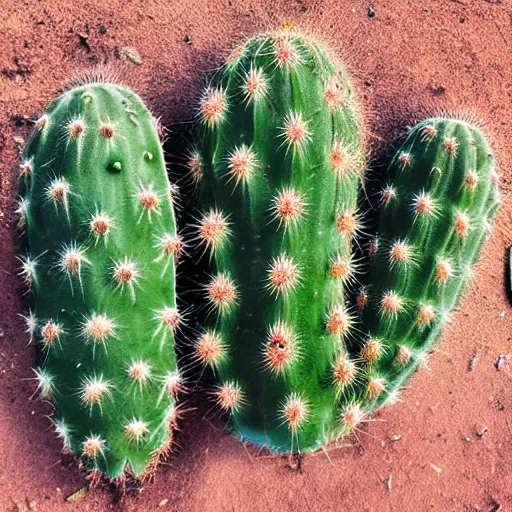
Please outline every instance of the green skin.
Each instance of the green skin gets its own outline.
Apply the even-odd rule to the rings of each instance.
[[[156,239],[165,233],[175,234],[175,221],[163,155],[154,119],[137,95],[123,87],[106,83],[92,83],[70,90],[53,102],[46,113],[47,124],[36,129],[25,150],[25,158],[32,162],[32,170],[25,183],[27,201],[26,227],[30,257],[36,260],[36,269],[32,281],[33,298],[39,366],[53,377],[52,401],[55,407],[55,422],[64,422],[70,436],[64,447],[80,457],[86,436],[98,435],[105,441],[103,452],[94,457],[84,457],[83,461],[89,470],[96,470],[113,479],[128,473],[137,477],[143,475],[152,457],[172,441],[171,426],[176,399],[163,392],[163,376],[176,369],[173,334],[167,326],[155,335],[159,325],[154,312],[164,306],[175,308],[175,261],[157,260],[161,250],[155,247]],[[93,313],[105,314],[116,322],[115,334],[95,346],[82,335],[84,320]],[[77,242],[85,251],[87,262],[82,262],[81,285],[77,274],[70,276],[58,266],[59,252],[69,242]],[[127,256],[137,263],[140,275],[133,297],[128,286],[117,289],[112,273],[113,263]],[[108,380],[111,386],[98,403],[88,406],[79,399],[83,378],[96,375]],[[68,215],[62,202],[55,205],[47,196],[47,188],[53,179],[63,177],[69,184]],[[147,188],[151,183],[159,198],[158,213],[152,211],[151,222],[144,212],[137,196],[141,184]],[[96,240],[90,229],[91,218],[97,211],[104,211],[113,221],[111,231],[105,239]],[[141,386],[128,376],[128,364],[139,359],[151,365],[151,378]],[[49,318],[62,324],[64,331],[49,348],[43,343],[41,330]],[[125,427],[134,417],[147,423],[148,432],[137,441],[127,439]],[[84,122],[85,130],[74,139],[69,136],[68,122],[78,118]],[[107,122],[115,128],[115,135],[110,139],[100,135],[100,125]]]
[[[367,404],[366,410],[375,410],[396,393],[423,360],[438,337],[460,299],[472,275],[471,267],[477,262],[482,247],[486,240],[499,203],[499,196],[493,152],[482,132],[466,122],[447,118],[435,118],[423,121],[414,127],[393,160],[388,171],[391,185],[396,190],[396,197],[381,209],[378,231],[378,250],[371,260],[367,278],[369,299],[362,316],[362,331],[372,338],[382,339],[383,353],[379,359],[368,366],[370,377],[385,378],[387,389]],[[414,195],[423,191],[430,195],[438,207],[434,216],[420,215],[416,218],[412,204]],[[390,248],[395,240],[406,241],[413,253],[409,262],[396,262],[392,269],[390,263]],[[381,311],[382,294],[392,289],[404,302],[404,308],[394,316]],[[450,260],[454,274],[442,284],[437,279],[437,266],[441,258]],[[466,236],[461,237],[455,233],[455,220],[458,211],[465,212],[470,220]],[[417,321],[420,304],[432,305],[434,309],[434,318],[429,325],[420,325]],[[406,346],[412,356],[407,364],[396,363],[399,346]],[[458,145],[455,155],[450,154],[444,147],[445,138],[454,138]],[[466,183],[469,171],[475,171],[479,179],[473,191]],[[425,138],[425,126],[435,126],[437,133],[432,139]],[[405,152],[411,156],[410,165],[404,165],[397,159]]]
[[[207,317],[210,324],[222,338],[226,355],[213,364],[219,384],[235,382],[240,386],[243,401],[231,411],[231,427],[235,434],[245,440],[266,446],[276,452],[316,450],[341,434],[340,413],[344,402],[333,382],[333,364],[337,355],[345,351],[344,340],[338,335],[328,333],[326,327],[327,316],[331,306],[345,303],[345,286],[329,276],[330,261],[338,254],[348,258],[351,253],[351,238],[336,232],[337,214],[356,209],[361,170],[363,166],[361,134],[354,91],[344,69],[334,65],[321,46],[299,35],[281,33],[300,56],[300,63],[279,65],[276,61],[276,36],[267,35],[249,40],[222,70],[215,86],[226,91],[228,109],[224,118],[212,126],[203,117],[198,150],[204,168],[201,183],[201,214],[215,207],[226,217],[229,224],[229,236],[211,254],[211,275],[225,273],[235,282],[238,295],[237,303],[225,312],[214,311]],[[291,328],[297,339],[298,358],[280,372],[273,372],[265,364],[264,353],[268,343],[268,329],[280,319]],[[302,194],[307,207],[305,216],[287,229],[274,218],[271,210],[273,197],[284,187],[292,187]],[[282,253],[292,257],[300,272],[299,284],[287,294],[277,295],[267,288],[270,263]],[[236,184],[226,176],[229,154],[243,143],[251,147],[259,164],[250,180]],[[292,112],[302,114],[312,139],[301,148],[287,145],[282,135],[285,117]],[[262,69],[268,86],[268,94],[247,102],[241,88],[251,67]],[[340,179],[330,165],[330,154],[333,142],[342,140],[354,159],[353,168]],[[306,420],[294,429],[283,417],[284,401],[294,392],[307,404]],[[344,105],[330,110],[325,100],[325,87],[332,77],[337,77],[340,88],[346,95]]]

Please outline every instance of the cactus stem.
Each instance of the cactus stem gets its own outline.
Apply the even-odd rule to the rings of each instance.
[[[125,431],[127,439],[130,443],[131,442],[135,441],[138,445],[145,435],[149,433],[148,423],[134,417],[125,427]]]
[[[96,458],[99,454],[104,455],[105,440],[101,439],[101,437],[97,435],[92,434],[86,438],[82,445],[82,454],[87,457],[92,458]]]
[[[297,265],[294,263],[293,258],[282,253],[281,255],[273,259],[268,270],[268,276],[266,286],[270,293],[277,296],[283,294],[285,295],[292,291],[297,286],[300,279],[300,273]]]

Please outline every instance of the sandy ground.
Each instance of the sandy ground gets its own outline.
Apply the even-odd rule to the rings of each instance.
[[[504,249],[512,243],[510,188],[512,173],[512,3],[508,0],[364,0],[162,0],[134,1],[0,0],[0,413],[0,511],[101,511],[115,509],[143,512],[165,510],[193,511],[296,510],[319,511],[512,511],[512,369],[497,372],[494,366],[498,354],[512,352],[512,314],[504,289]],[[204,72],[218,65],[229,48],[244,35],[277,25],[286,19],[316,31],[347,59],[358,84],[376,147],[393,139],[407,124],[442,108],[474,113],[484,118],[496,151],[501,172],[504,205],[480,267],[479,275],[429,363],[430,369],[417,374],[397,405],[384,411],[343,447],[305,457],[300,472],[290,468],[285,457],[256,457],[223,431],[223,418],[199,405],[183,422],[174,456],[144,491],[117,501],[107,490],[91,492],[75,502],[64,499],[84,484],[73,462],[61,457],[47,418],[49,406],[30,399],[33,389],[31,367],[34,355],[18,315],[22,310],[22,288],[16,276],[14,194],[20,140],[30,131],[24,117],[35,118],[70,75],[104,63],[124,74],[171,130],[192,119]],[[139,65],[126,58],[124,47],[135,48],[141,57]]]

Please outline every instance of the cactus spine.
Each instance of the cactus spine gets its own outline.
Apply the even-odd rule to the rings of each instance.
[[[201,184],[201,210],[195,231],[201,250],[208,253],[212,264],[210,280],[204,288],[210,308],[210,325],[198,338],[195,347],[197,361],[213,368],[220,382],[216,392],[220,407],[231,412],[232,428],[243,439],[262,444],[275,451],[315,450],[341,433],[344,428],[343,416],[348,401],[346,391],[355,380],[356,368],[346,352],[345,340],[350,336],[353,318],[346,306],[345,289],[354,277],[355,267],[350,248],[360,226],[357,205],[358,186],[364,166],[360,125],[354,91],[343,67],[337,67],[317,42],[295,32],[286,30],[253,38],[233,52],[214,85],[206,89],[200,107],[200,144],[188,160],[192,179]]]
[[[175,295],[175,260],[183,245],[177,235],[169,185],[155,121],[138,96],[126,89],[109,83],[89,83],[70,90],[57,99],[40,119],[26,148],[21,171],[21,185],[24,195],[18,208],[28,236],[28,254],[22,258],[22,275],[33,292],[33,310],[27,317],[27,329],[37,342],[39,366],[35,371],[39,389],[43,398],[51,400],[55,407],[54,424],[65,448],[80,457],[89,471],[115,478],[143,476],[170,446],[176,414],[176,394],[182,381],[176,369],[173,333],[180,321]]]
[[[390,180],[380,194],[381,211],[377,238],[373,241],[368,278],[368,299],[362,315],[362,328],[367,335],[359,347],[359,355],[366,363],[369,375],[364,392],[368,401],[367,409],[374,409],[393,396],[425,356],[447,322],[473,274],[473,268],[488,234],[499,202],[494,157],[488,142],[480,130],[464,121],[446,118],[434,118],[423,121],[414,127],[391,163],[388,176]]]

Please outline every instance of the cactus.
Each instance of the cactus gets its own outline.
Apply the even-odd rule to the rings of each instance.
[[[361,224],[357,208],[358,185],[364,170],[361,127],[354,90],[343,66],[335,64],[324,48],[310,37],[285,29],[253,38],[235,50],[215,80],[205,91],[199,108],[199,144],[188,160],[192,180],[200,185],[200,211],[194,228],[200,252],[208,254],[212,272],[203,288],[208,305],[208,325],[198,337],[194,349],[197,362],[213,369],[219,384],[214,393],[221,408],[231,413],[231,428],[240,438],[263,445],[274,451],[314,451],[344,431],[350,386],[356,381],[356,368],[346,352],[345,341],[352,332],[353,316],[346,305],[346,287],[353,282],[357,266],[350,248]]]
[[[174,351],[174,332],[180,321],[175,295],[175,261],[184,245],[176,232],[170,189],[155,120],[136,94],[116,84],[95,82],[83,84],[66,92],[55,101],[38,121],[25,150],[21,171],[22,198],[18,210],[27,235],[29,252],[23,256],[21,274],[32,290],[33,308],[26,317],[27,331],[37,343],[38,361],[35,376],[41,396],[54,404],[53,423],[65,449],[80,457],[85,468],[94,475],[120,479],[147,475],[159,459],[170,448],[176,416],[176,396],[181,384]]]
[[[379,194],[381,209],[377,238],[371,242],[370,263],[366,290],[358,299],[363,308],[361,328],[366,335],[355,349],[366,365],[368,376],[361,400],[366,400],[366,411],[373,410],[396,396],[399,389],[425,357],[447,322],[474,272],[473,268],[489,232],[499,201],[497,178],[492,150],[481,131],[467,122],[448,118],[434,118],[423,121],[414,127],[391,162],[388,175],[389,181]]]

